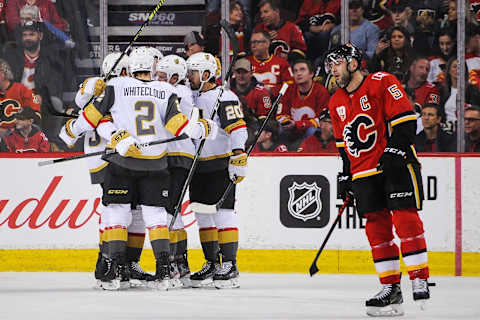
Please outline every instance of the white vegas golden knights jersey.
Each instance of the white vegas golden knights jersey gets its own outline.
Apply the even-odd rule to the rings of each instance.
[[[187,169],[190,169],[193,159],[195,152],[195,147],[191,139],[187,139],[183,140],[167,143],[168,167],[179,167]],[[174,87],[180,103],[180,111],[189,117],[192,111],[193,105],[193,95],[191,89],[184,85],[179,84]],[[171,137],[173,137],[170,132],[167,131],[167,134]]]
[[[118,77],[109,81],[105,91],[105,96],[97,108],[103,115],[111,114],[113,122],[118,129],[126,129],[141,144],[172,137],[165,131],[166,126],[169,131],[177,133],[185,124],[186,118],[181,116],[175,88],[166,82],[152,81],[143,81],[129,77]],[[130,157],[125,157],[115,154],[104,157],[107,161],[113,162],[123,167],[135,170],[162,170],[167,168],[166,153],[166,143],[143,148],[140,156],[134,158]],[[174,103],[169,105],[170,98]]]
[[[244,116],[237,96],[231,90],[224,90],[216,116],[213,120],[218,124],[219,128],[217,136],[214,140],[207,140],[201,153],[199,159],[198,172],[204,172],[217,171],[228,167],[228,160],[232,151],[232,136],[242,131],[242,135],[240,143],[236,142],[237,145],[243,145],[239,148],[244,149],[246,138],[246,124],[244,120]],[[215,88],[205,92],[201,92],[194,101],[194,105],[198,107],[201,111],[203,118],[210,119],[213,110],[220,91],[220,87]]]
[[[75,103],[80,109],[84,108],[93,96],[96,82],[103,78],[97,77],[93,77],[85,80],[80,86],[75,98]],[[87,158],[87,164],[90,174],[92,184],[102,183],[104,176],[104,169],[109,163],[101,159],[101,156],[96,156]],[[84,153],[87,154],[105,150],[108,141],[98,135],[95,130],[85,132],[84,145]]]

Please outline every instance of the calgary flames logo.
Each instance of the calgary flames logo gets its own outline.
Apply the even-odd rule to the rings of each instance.
[[[355,117],[355,119],[347,124],[344,128],[343,133],[344,140],[348,151],[351,155],[355,157],[359,157],[362,152],[366,152],[372,149],[376,142],[377,136],[377,130],[371,130],[374,126],[375,123],[371,117],[365,114],[360,114]]]

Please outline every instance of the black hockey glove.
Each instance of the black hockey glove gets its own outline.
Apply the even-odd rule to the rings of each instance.
[[[391,146],[387,144],[382,155],[379,160],[379,168],[382,169],[386,167],[398,167],[405,166],[410,163],[420,164],[419,163],[416,156],[415,150],[413,144],[407,147]]]
[[[345,201],[348,195],[352,200],[353,198],[352,180],[351,175],[345,174],[342,172],[337,174],[337,199],[343,199],[341,200]]]

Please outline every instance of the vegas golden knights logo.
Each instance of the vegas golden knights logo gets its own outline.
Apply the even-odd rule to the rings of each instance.
[[[362,152],[366,152],[372,149],[376,143],[377,137],[377,131],[373,129],[375,123],[371,117],[365,114],[359,114],[350,122],[344,127],[343,133],[345,144],[349,153],[355,157],[359,157]]]

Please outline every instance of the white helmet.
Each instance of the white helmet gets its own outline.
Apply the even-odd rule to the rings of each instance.
[[[157,58],[159,60],[163,58],[164,57],[160,50],[157,49],[153,47],[145,47],[150,53],[152,57],[153,58]]]
[[[172,76],[176,74],[178,75],[178,80],[174,85],[179,84],[177,83],[181,81],[186,78],[187,70],[187,64],[185,60],[181,57],[176,55],[168,55],[160,60],[157,66],[157,72],[164,72],[167,76],[167,81],[169,82]]]
[[[137,72],[152,72],[152,69],[154,61],[151,54],[150,50],[145,47],[138,47],[131,52],[129,56],[129,70],[130,74]]]
[[[187,67],[188,71],[192,71],[196,70],[199,71],[201,83],[206,82],[213,77],[216,77],[217,68],[218,68],[216,59],[212,54],[203,52],[199,52],[194,54],[187,59]],[[202,81],[202,76],[205,71],[210,71],[209,79]]]
[[[122,54],[119,52],[115,52],[108,54],[104,59],[102,65],[102,71],[104,75],[107,75],[110,71],[115,63],[119,58]],[[122,71],[124,67],[127,71],[128,69],[128,61],[129,57],[125,54],[110,75],[115,76],[120,76],[122,72]]]

